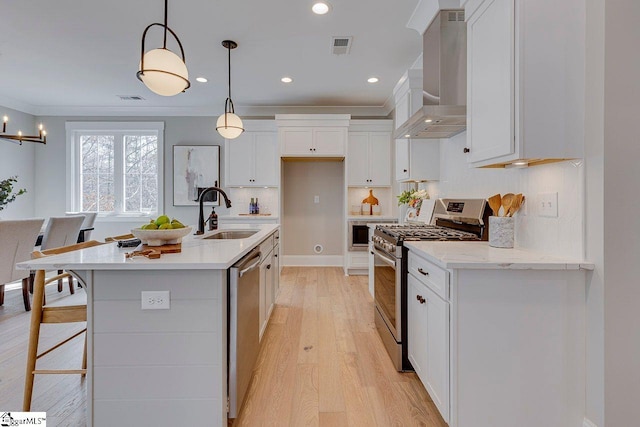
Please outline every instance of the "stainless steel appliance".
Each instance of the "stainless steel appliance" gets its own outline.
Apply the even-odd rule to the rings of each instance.
[[[368,247],[369,233],[368,223],[396,223],[398,220],[390,220],[388,219],[384,220],[372,218],[371,220],[348,220],[348,251],[366,251]]]
[[[430,224],[378,225],[372,238],[373,247],[371,252],[375,259],[374,280],[375,325],[397,370],[402,371],[413,371],[407,356],[407,321],[406,314],[407,276],[408,272],[406,263],[407,251],[402,242],[413,240],[472,241],[487,240],[488,230],[486,225],[491,211],[484,199],[437,199]]]
[[[467,49],[466,25],[463,10],[441,10],[426,30],[423,36],[423,107],[405,122],[398,127],[394,134],[394,138],[421,138],[425,139],[436,138],[448,138],[466,130]]]
[[[260,273],[259,266],[261,259],[261,252],[257,247],[249,253],[229,269],[228,280],[228,296],[229,300],[228,321],[228,372],[229,418],[236,418],[242,406],[259,350],[259,339]]]

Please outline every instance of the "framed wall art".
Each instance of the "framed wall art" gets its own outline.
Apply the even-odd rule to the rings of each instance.
[[[219,186],[220,182],[220,146],[190,145],[173,145],[173,206],[197,206],[200,193],[208,187]],[[214,191],[205,196],[205,201],[209,205],[219,205],[218,193]]]

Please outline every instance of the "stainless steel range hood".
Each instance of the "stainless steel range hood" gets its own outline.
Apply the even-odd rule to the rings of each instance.
[[[423,107],[398,128],[394,134],[394,139],[411,138],[415,139],[448,138],[466,130],[466,73],[467,65],[466,42],[466,25],[464,21],[464,11],[458,10],[442,10],[435,18],[423,36]]]

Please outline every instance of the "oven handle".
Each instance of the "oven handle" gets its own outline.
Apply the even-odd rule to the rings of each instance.
[[[372,252],[374,255],[379,257],[386,263],[395,268],[396,266],[396,261],[390,258],[385,256],[380,252],[374,248]]]

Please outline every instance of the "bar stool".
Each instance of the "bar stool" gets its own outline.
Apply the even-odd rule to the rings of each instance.
[[[45,286],[64,277],[70,277],[69,273],[63,273],[47,279],[45,277],[45,270],[37,270],[35,275],[34,288],[27,358],[23,406],[23,411],[30,412],[35,374],[79,374],[85,377],[87,360],[86,333],[85,338],[83,360],[81,369],[65,370],[57,370],[53,369],[41,370],[36,369],[36,361],[40,358],[72,340],[78,336],[86,332],[86,326],[80,331],[56,344],[38,355],[38,346],[41,324],[87,322],[86,292],[81,292],[61,298],[50,304],[44,304],[44,298]],[[104,244],[97,241],[90,241],[68,246],[46,250],[33,252],[33,258],[37,258],[70,252]]]

